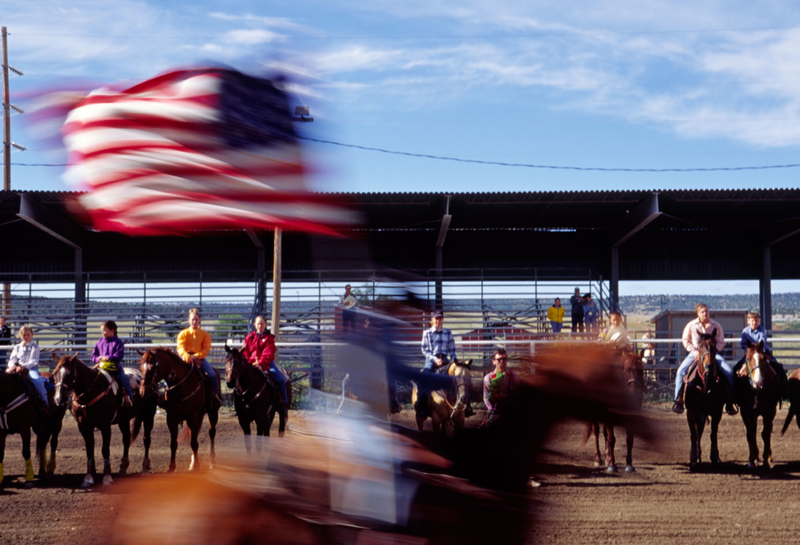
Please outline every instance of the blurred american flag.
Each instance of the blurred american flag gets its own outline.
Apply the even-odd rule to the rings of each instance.
[[[305,168],[293,126],[286,93],[271,81],[220,68],[175,70],[126,89],[104,88],[91,92],[68,112],[62,131],[69,158],[66,179],[76,189],[88,191],[78,199],[95,229],[138,235],[174,234],[199,229],[266,227],[329,233],[336,227],[355,223],[354,215],[321,196],[307,193],[304,183]]]

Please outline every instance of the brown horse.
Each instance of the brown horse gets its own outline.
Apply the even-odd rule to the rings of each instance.
[[[204,416],[208,412],[210,447],[210,455],[211,467],[215,462],[215,452],[214,445],[220,404],[205,376],[198,366],[184,362],[179,356],[170,350],[158,348],[144,352],[141,361],[141,370],[144,377],[141,387],[142,392],[161,381],[166,381],[167,386],[165,397],[167,423],[170,433],[170,443],[171,455],[169,471],[173,472],[176,468],[176,455],[178,443],[178,428],[181,423],[185,421],[191,435],[190,444],[193,453],[191,459],[189,470],[199,470],[198,453],[198,436]],[[220,381],[217,373],[216,381]]]
[[[40,377],[53,386],[52,390],[47,387],[49,408],[45,413],[38,413],[33,425],[33,429],[37,436],[37,455],[39,463],[38,477],[42,478],[54,475],[56,467],[56,456],[59,435],[63,424],[63,420],[67,407],[57,405],[54,400],[55,392],[53,373],[47,372],[40,372]],[[50,447],[50,453],[49,460],[46,450],[49,441]],[[54,354],[53,359],[57,363],[58,357]]]
[[[762,467],[769,468],[771,460],[771,434],[780,396],[777,377],[769,361],[769,356],[765,355],[763,340],[757,344],[752,343],[748,340],[746,346],[746,353],[745,362],[741,367],[736,377],[741,415],[746,428],[746,433],[749,449],[748,469],[755,469],[758,459],[759,452],[756,437],[758,418],[760,415],[763,421],[762,438],[764,446],[763,453]]]
[[[632,410],[639,411],[642,406],[645,387],[642,358],[631,350],[625,350],[618,357],[620,375],[620,380],[624,383],[629,394],[628,399]],[[616,439],[613,424],[603,423],[603,433],[605,440],[605,462],[608,473],[617,473],[617,468],[614,453]],[[595,459],[595,466],[600,466],[603,459],[600,454],[599,435],[600,423],[596,421],[587,423],[583,443],[587,442],[590,436],[594,435]],[[632,460],[632,454],[634,443],[634,432],[629,427],[626,431],[627,452],[625,472],[635,472]]]
[[[695,470],[702,458],[701,451],[701,442],[706,422],[710,418],[711,427],[710,438],[711,447],[710,460],[713,465],[720,462],[717,438],[719,425],[726,398],[726,391],[725,378],[718,370],[716,357],[717,353],[715,340],[716,336],[716,328],[709,334],[701,335],[698,350],[699,355],[696,371],[687,375],[685,399],[687,418],[691,436],[690,467]]]
[[[508,411],[491,427],[464,430],[453,436],[431,435],[376,419],[355,419],[350,426],[364,426],[359,433],[345,435],[363,440],[365,445],[341,440],[340,434],[326,433],[313,436],[290,435],[283,441],[274,443],[267,466],[261,461],[217,476],[203,475],[160,476],[130,484],[138,489],[124,496],[112,541],[117,545],[143,545],[166,540],[222,544],[270,542],[293,544],[352,543],[429,543],[461,545],[468,543],[501,543],[508,545],[528,543],[536,505],[530,497],[529,477],[535,468],[537,455],[554,423],[566,418],[600,418],[620,426],[631,424],[637,433],[652,437],[644,420],[628,408],[628,393],[611,361],[592,350],[579,349],[564,357],[544,356],[536,362],[536,375],[522,377],[508,398]],[[391,453],[383,465],[367,465],[339,454],[344,447],[369,455],[370,450]],[[385,513],[394,522],[353,514],[351,509],[357,502]],[[379,481],[389,485],[391,492],[374,505],[364,499]],[[346,496],[334,493],[335,489],[348,491]]]
[[[790,404],[790,406],[781,431],[781,436],[783,436],[794,418],[800,414],[800,369],[796,369],[788,378],[787,389],[787,398]],[[800,427],[800,417],[797,417],[797,423],[799,429]]]
[[[131,441],[130,419],[134,417],[135,406],[123,406],[123,392],[113,377],[104,371],[89,367],[80,360],[76,354],[69,356],[65,356],[60,359],[53,373],[56,388],[54,401],[59,406],[66,406],[71,391],[72,399],[69,408],[77,422],[79,430],[84,439],[87,458],[87,472],[81,485],[82,489],[93,486],[96,469],[94,455],[94,429],[100,430],[102,439],[101,453],[104,461],[102,483],[105,486],[112,484],[110,453],[111,430],[114,423],[118,426],[122,435],[123,445],[123,452],[118,475],[125,475],[129,466],[129,449]]]
[[[251,450],[251,423],[255,422],[257,436],[269,436],[279,399],[276,386],[266,373],[259,367],[249,364],[239,350],[226,346],[226,382],[228,387],[234,391],[234,405],[238,420],[245,436],[245,444],[248,455]],[[285,410],[279,412],[279,436],[284,437],[287,418]],[[291,381],[287,381],[286,387],[288,399],[287,405],[291,403]],[[261,443],[257,441],[256,448],[261,451]]]
[[[4,478],[3,465],[6,437],[10,434],[19,434],[22,440],[22,453],[26,468],[25,477],[25,487],[29,488],[33,486],[34,473],[32,464],[30,443],[32,426],[36,417],[36,410],[32,396],[37,395],[32,386],[26,386],[22,377],[15,374],[0,372],[0,487]]]
[[[447,375],[453,378],[452,389],[432,391],[428,397],[428,408],[434,433],[446,433],[448,423],[452,423],[456,430],[463,429],[465,421],[465,411],[468,401],[471,374],[470,369],[473,360],[462,362],[456,359],[448,366]],[[424,421],[427,417],[416,414],[416,422],[419,432],[423,430]],[[417,386],[415,383],[412,392],[412,404],[415,405],[419,394]]]

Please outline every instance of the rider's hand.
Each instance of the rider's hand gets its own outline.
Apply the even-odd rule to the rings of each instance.
[[[442,358],[435,358],[435,362],[437,367],[441,367],[443,365],[443,361]]]

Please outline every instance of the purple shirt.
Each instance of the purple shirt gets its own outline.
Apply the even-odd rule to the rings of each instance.
[[[96,344],[92,353],[92,362],[97,365],[100,361],[100,357],[104,356],[116,363],[121,363],[124,357],[124,343],[116,336],[112,336],[107,338],[103,337]]]

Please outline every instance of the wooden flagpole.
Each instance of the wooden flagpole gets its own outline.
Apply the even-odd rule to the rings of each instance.
[[[276,342],[278,341],[279,333],[281,289],[282,261],[281,263],[282,232],[280,228],[275,228],[274,235],[273,277],[273,297],[272,318],[271,329]]]

